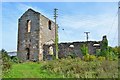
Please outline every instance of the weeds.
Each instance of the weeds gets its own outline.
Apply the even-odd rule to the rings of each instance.
[[[88,62],[84,61],[80,60],[82,59],[77,58],[75,59],[66,59],[56,60],[58,61],[54,60],[53,61],[43,64],[43,66],[41,68],[45,70],[47,70],[53,73],[56,73],[63,76],[67,78],[69,77],[76,78],[118,78],[118,70],[117,65],[118,67],[117,61],[101,60],[103,61],[97,60]]]

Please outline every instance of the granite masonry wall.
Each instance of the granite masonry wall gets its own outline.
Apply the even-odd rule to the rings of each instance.
[[[18,23],[18,38],[17,51],[17,55],[19,59],[23,61],[30,60],[36,60],[38,61],[43,60],[43,45],[47,44],[51,45],[49,44],[53,44],[55,39],[54,39],[55,37],[54,36],[55,32],[54,34],[55,30],[55,23],[51,20],[46,17],[40,13],[35,11],[31,9],[29,9],[19,18]]]
[[[59,50],[58,54],[59,58],[61,58],[66,57],[72,53],[79,57],[82,57],[83,56],[81,50],[82,49],[80,49],[83,44],[87,44],[89,52],[89,54],[96,54],[96,49],[100,49],[100,47],[101,41],[89,41],[87,42],[79,42],[65,43],[59,43]],[[54,44],[52,45],[44,45],[43,48],[44,52],[43,50],[44,57],[44,61],[46,58],[47,60],[50,55],[49,54],[49,47],[53,46],[51,47],[53,47],[53,52],[55,56],[55,45]],[[97,47],[96,45],[97,43]]]

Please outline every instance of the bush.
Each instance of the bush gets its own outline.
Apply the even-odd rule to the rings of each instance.
[[[2,56],[2,62],[3,60],[2,68],[3,72],[4,72],[11,68],[11,61],[10,57],[9,57],[7,52],[6,52],[3,48],[0,52]]]
[[[105,57],[99,56],[97,59],[101,61],[105,60]]]
[[[70,53],[68,56],[68,58],[76,58],[77,57],[75,53]]]
[[[86,44],[83,44],[80,48],[81,51],[84,56],[88,54],[88,46],[87,48]]]
[[[90,61],[96,60],[96,56],[94,55],[90,55],[89,58]]]
[[[101,54],[100,50],[101,49],[96,49],[96,56],[100,56],[100,52]]]
[[[11,62],[18,63],[19,63],[19,59],[18,58],[14,56],[14,58],[13,56],[11,60],[13,61]]]
[[[118,65],[117,61],[111,61],[107,60],[103,61],[91,61],[89,62],[83,61],[79,58],[71,59],[65,58],[67,59],[62,59],[50,61],[43,63],[43,66],[42,64],[41,69],[50,71],[53,74],[58,74],[62,76],[64,77],[62,78],[117,78],[118,76]],[[89,60],[91,56],[91,60],[94,60],[95,58],[95,56],[93,55],[87,55],[83,57],[87,57],[85,59],[89,61]],[[103,60],[104,59],[106,58],[104,57],[98,57]]]
[[[89,54],[85,55],[83,57],[84,62],[85,61],[89,61]]]
[[[96,60],[96,56],[95,55],[91,55],[87,54],[88,55],[83,56],[83,60],[86,61],[91,61]]]
[[[114,60],[118,60],[118,56],[116,56],[112,59]]]

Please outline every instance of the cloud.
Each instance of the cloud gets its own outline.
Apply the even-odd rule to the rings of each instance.
[[[114,15],[107,14],[97,15],[92,15],[94,16],[90,15],[77,15],[73,14],[75,15],[66,15],[68,16],[65,15],[59,18],[59,22],[61,25],[62,26],[63,26],[74,29],[85,28],[91,28],[89,29],[94,28],[98,28],[100,25],[102,29],[102,26],[106,27],[105,26],[109,27],[113,24],[110,24],[114,21],[113,20]]]
[[[85,40],[85,36],[81,36],[81,38],[79,37],[81,33],[82,35],[86,35],[82,33],[84,33],[84,31],[88,31],[92,32],[90,34],[90,40],[101,40],[103,35],[107,35],[109,42],[110,45],[116,45],[118,44],[117,41],[118,39],[117,38],[118,30],[117,32],[118,24],[117,13],[115,14],[107,14],[91,15],[80,15],[76,14],[72,15],[64,15],[60,17],[62,18],[59,18],[59,22],[58,20],[60,26],[64,28],[65,28],[71,32],[72,33],[67,33],[72,36],[71,39],[72,40]],[[67,41],[69,39],[64,38],[64,36],[60,35],[60,37],[63,37],[63,41]],[[60,34],[64,34],[61,32],[60,32]],[[114,40],[114,44],[113,43]]]

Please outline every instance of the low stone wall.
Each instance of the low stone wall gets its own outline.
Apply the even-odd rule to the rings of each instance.
[[[83,44],[87,44],[89,52],[89,54],[96,54],[96,49],[100,49],[100,47],[101,41],[89,41],[87,42],[79,42],[65,43],[60,43],[58,44],[59,48],[58,57],[61,58],[66,57],[71,54],[75,54],[76,56],[81,57],[83,56],[81,51],[81,47]],[[49,59],[50,59],[52,55],[49,54],[49,48],[52,46],[53,48],[53,55],[55,55],[55,46],[53,43],[53,45],[45,45],[43,46],[43,50],[44,60]],[[95,46],[94,44],[99,44],[99,46]]]

